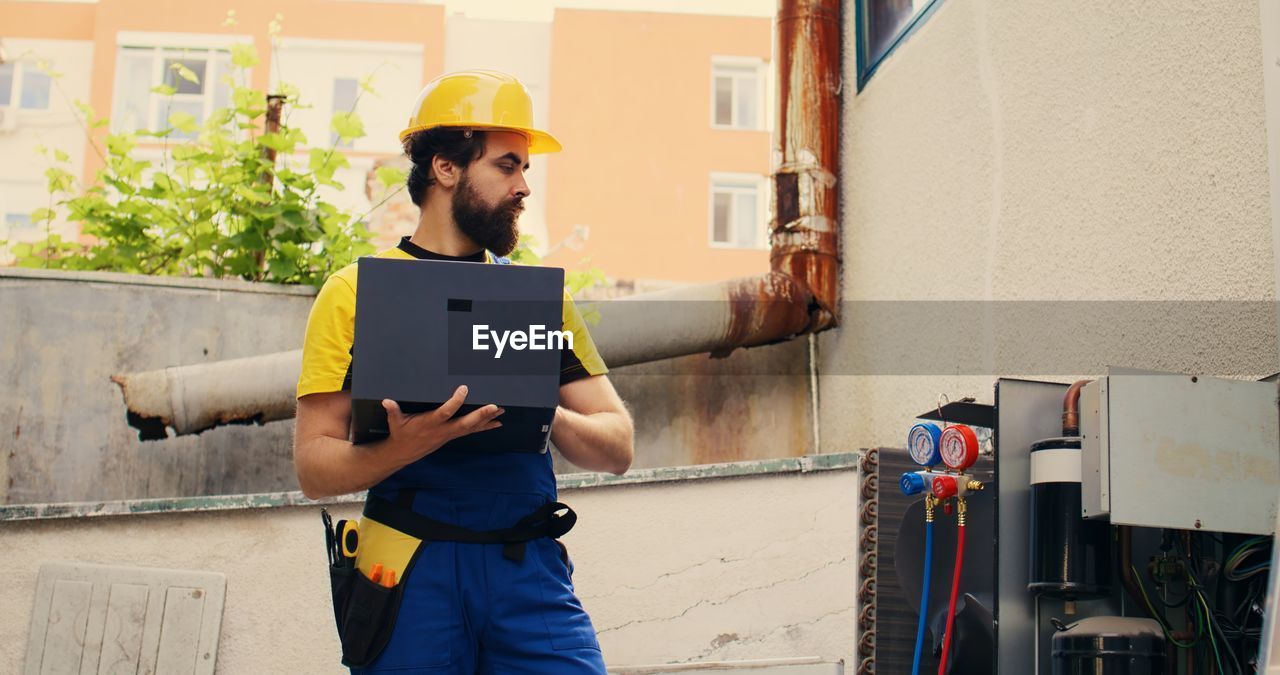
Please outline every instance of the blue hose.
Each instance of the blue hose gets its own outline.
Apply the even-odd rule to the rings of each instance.
[[[933,547],[933,523],[930,519],[926,524],[925,547],[922,590],[914,657],[912,671],[912,675],[919,675],[924,642],[931,578]]]

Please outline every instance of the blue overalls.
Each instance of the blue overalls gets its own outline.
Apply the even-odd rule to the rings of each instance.
[[[574,593],[567,560],[556,540],[543,536],[525,543],[521,562],[504,555],[504,545],[426,541],[405,579],[401,603],[389,643],[368,667],[351,669],[353,673],[460,673],[606,673],[592,622]],[[557,493],[550,453],[483,453],[451,450],[446,447],[397,472],[369,491],[370,495],[412,506],[412,511],[435,520],[479,531],[508,528],[540,507],[556,501]]]

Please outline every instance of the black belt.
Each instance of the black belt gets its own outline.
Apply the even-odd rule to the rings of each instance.
[[[403,505],[369,494],[363,511],[364,516],[424,541],[448,541],[461,543],[504,544],[503,557],[516,562],[522,562],[527,541],[543,537],[559,538],[572,529],[576,521],[576,513],[564,503],[554,502],[545,504],[509,528],[482,531],[465,528],[424,516]],[[411,502],[412,490],[401,494],[409,496]]]

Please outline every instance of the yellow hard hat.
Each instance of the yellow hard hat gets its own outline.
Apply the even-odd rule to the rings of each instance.
[[[533,128],[532,100],[528,90],[516,78],[501,72],[490,70],[468,70],[443,75],[434,79],[425,86],[414,105],[406,129],[398,134],[401,142],[415,132],[438,127],[461,127],[482,130],[512,131],[524,134],[529,140],[529,154],[551,153],[561,151],[561,144],[547,132]]]

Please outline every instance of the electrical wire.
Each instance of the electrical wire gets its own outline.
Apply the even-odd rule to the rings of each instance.
[[[1131,565],[1132,573],[1151,616],[1159,623],[1165,635],[1166,639],[1176,646],[1182,649],[1190,649],[1197,643],[1199,638],[1202,633],[1202,626],[1197,625],[1198,629],[1196,635],[1191,642],[1183,643],[1174,638],[1167,624],[1167,619],[1163,614],[1156,611],[1146,591],[1145,586],[1140,577],[1135,566]]]
[[[923,562],[923,577],[920,606],[915,648],[912,670],[912,675],[919,675],[923,651],[930,590],[933,553],[933,513],[932,501],[933,497],[929,495],[926,500],[925,552]]]
[[[1186,569],[1188,581],[1199,602],[1197,609],[1208,626],[1210,641],[1218,667],[1218,672],[1222,673],[1227,672],[1223,667],[1217,636],[1218,634],[1222,634],[1222,651],[1226,652],[1237,673],[1243,672],[1238,658],[1218,623],[1203,591],[1204,586],[1196,576],[1194,570],[1200,562],[1196,559],[1189,557],[1189,565]]]
[[[1223,576],[1227,579],[1233,581],[1240,581],[1262,573],[1270,567],[1270,562],[1269,558],[1264,557],[1263,561],[1246,568],[1242,568],[1242,563],[1254,554],[1267,552],[1271,545],[1271,537],[1261,536],[1246,540],[1233,549],[1223,566]]]
[[[965,541],[965,503],[962,498],[958,502],[958,508],[957,543],[954,569],[941,657],[938,669],[938,675],[945,675],[954,629],[955,608],[961,576]]]
[[[1210,641],[1218,668],[1218,673],[1223,673],[1225,672],[1219,651],[1215,634],[1211,623],[1209,633]],[[1200,602],[1195,606],[1202,619],[1208,611],[1206,603],[1205,605],[1204,597],[1197,592],[1197,598]]]

